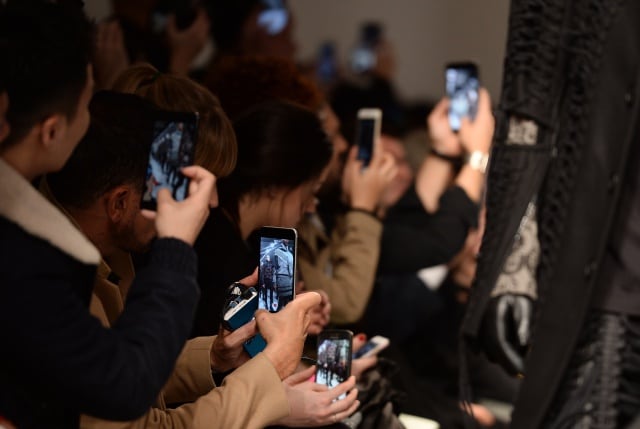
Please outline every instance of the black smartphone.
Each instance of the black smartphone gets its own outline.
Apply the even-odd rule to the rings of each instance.
[[[286,228],[266,226],[261,228],[258,233],[259,246],[260,250],[258,274],[258,307],[272,312],[278,312],[295,297],[296,264],[297,232],[294,228]]]
[[[334,42],[327,41],[321,44],[318,53],[316,70],[318,79],[322,84],[327,85],[333,82],[337,78],[338,72],[338,64],[336,56],[336,48]]]
[[[351,372],[353,332],[343,329],[325,329],[318,335],[317,344],[317,354],[316,383],[325,385],[330,388],[335,387],[349,378]],[[347,394],[343,394],[337,399],[343,399]]]
[[[453,63],[448,63],[445,68],[445,81],[446,93],[450,100],[450,105],[448,115],[451,129],[456,132],[460,129],[462,118],[467,117],[474,119],[477,112],[479,93],[479,85],[478,68],[473,62],[455,62]]]
[[[181,173],[181,168],[193,165],[195,145],[197,141],[198,113],[194,112],[179,112],[159,111],[154,115],[152,141],[150,150],[141,204],[143,208],[155,210],[157,206],[157,195],[160,188],[168,188],[176,201],[183,201],[188,195],[189,179]]]
[[[389,339],[383,336],[378,336],[373,337],[366,342],[359,350],[353,353],[353,359],[363,358],[376,355],[387,347],[390,343]]]
[[[356,142],[357,148],[357,159],[361,160],[364,168],[368,166],[373,156],[378,141],[379,143],[382,117],[382,111],[377,108],[363,108],[358,110],[357,117]]]
[[[375,22],[369,22],[361,25],[359,39],[356,46],[351,53],[350,64],[352,71],[357,74],[364,74],[374,69],[377,62],[377,58],[376,49],[382,36],[382,26]]]

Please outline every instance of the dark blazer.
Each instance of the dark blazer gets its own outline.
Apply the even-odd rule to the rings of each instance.
[[[525,363],[525,374],[512,416],[512,427],[520,429],[540,428],[567,368],[586,314],[590,310],[593,292],[597,285],[608,280],[602,276],[601,262],[614,225],[619,204],[620,186],[625,176],[631,146],[639,144],[640,115],[640,2],[611,2],[605,7],[607,14],[592,15],[588,25],[579,28],[585,33],[574,39],[580,43],[603,36],[604,43],[601,48],[575,46],[563,76],[566,84],[555,131],[557,138],[555,157],[551,159],[545,181],[539,189],[538,209],[542,257],[538,275],[539,309],[535,318],[532,345]],[[486,244],[494,239],[487,236],[482,247],[478,275],[462,333],[473,342],[478,339],[481,318],[492,287],[490,272],[498,271],[503,260],[497,259]],[[498,176],[501,169],[507,170],[520,159],[528,157],[529,164],[536,163],[534,153],[538,148],[508,148],[496,145],[491,168]],[[513,237],[506,224],[519,221],[522,211],[503,213],[504,222],[491,228],[489,222],[495,222],[487,206],[487,235],[491,229],[498,239]],[[572,100],[583,100],[570,109]],[[503,193],[502,198],[513,198],[511,194]],[[494,186],[490,173],[489,190]],[[509,186],[497,182],[495,186]]]
[[[162,239],[153,245],[150,268],[139,274],[129,293],[126,309],[112,329],[104,328],[88,309],[97,264],[101,258],[98,251],[60,212],[9,166],[0,160],[0,413],[21,428],[77,428],[80,412],[111,419],[131,419],[144,413],[153,403],[170,374],[189,332],[198,295],[195,278],[197,266],[194,252],[187,244],[173,239]]]

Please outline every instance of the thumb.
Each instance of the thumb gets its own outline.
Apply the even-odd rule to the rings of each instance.
[[[291,306],[304,311],[307,312],[314,307],[321,303],[321,296],[316,292],[311,291],[303,294],[298,295],[294,300],[290,302],[287,306]]]
[[[157,199],[157,204],[158,206],[172,204],[174,201],[168,188],[162,188],[158,190]]]

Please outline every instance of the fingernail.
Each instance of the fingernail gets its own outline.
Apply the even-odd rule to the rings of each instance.
[[[357,337],[360,340],[364,340],[366,339],[366,335],[361,333],[362,334],[358,334]]]

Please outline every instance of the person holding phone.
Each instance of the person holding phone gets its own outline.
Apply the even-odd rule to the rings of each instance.
[[[134,303],[123,314],[116,329],[104,328],[89,312],[90,296],[99,259],[98,250],[64,215],[33,188],[31,182],[41,175],[62,169],[90,124],[88,107],[93,87],[92,70],[89,63],[90,26],[79,8],[46,2],[10,2],[0,10],[0,39],[7,48],[3,72],[12,104],[8,112],[12,132],[0,145],[0,218],[1,242],[0,336],[4,350],[0,358],[0,413],[19,427],[77,427],[80,412],[85,412],[106,418],[134,418],[142,414],[155,399],[170,374],[190,327],[190,318],[198,296],[198,288],[194,281],[196,258],[191,246],[207,216],[214,183],[212,175],[201,168],[193,167],[184,172],[193,179],[190,198],[179,204],[163,191],[154,221],[159,237],[152,247],[149,267],[129,291]]]

